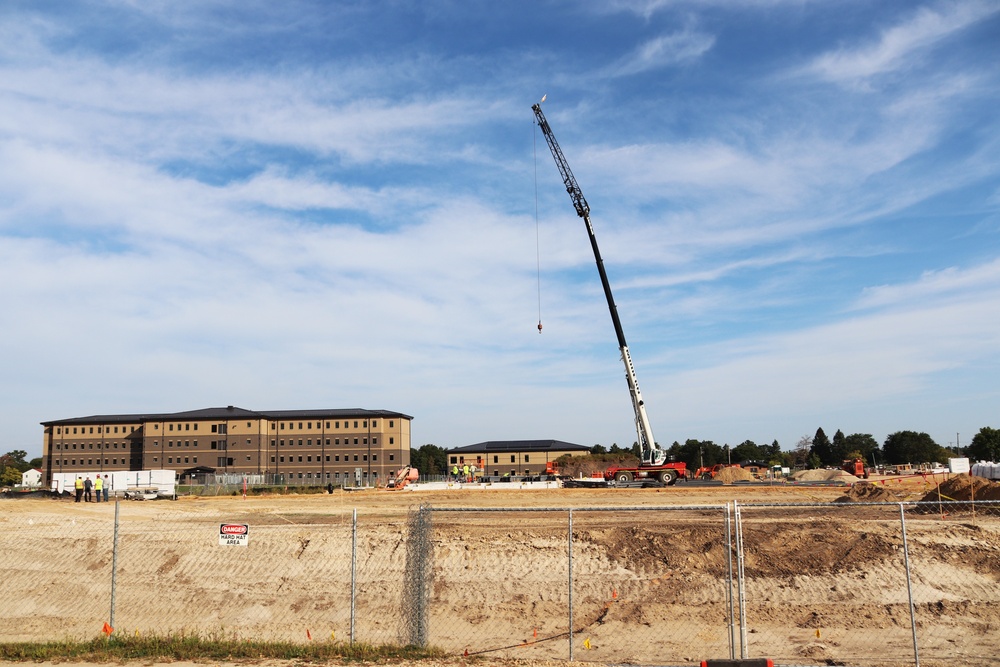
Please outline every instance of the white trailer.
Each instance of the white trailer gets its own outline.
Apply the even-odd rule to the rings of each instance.
[[[176,470],[145,470],[143,471],[80,471],[72,473],[54,473],[50,487],[56,493],[75,493],[75,482],[77,478],[95,480],[98,475],[106,479],[109,497],[119,497],[133,499],[176,498]]]

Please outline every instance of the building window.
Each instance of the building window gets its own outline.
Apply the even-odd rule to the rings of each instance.
[[[526,454],[524,456],[524,462],[527,463],[529,462],[529,456],[530,455]]]
[[[377,454],[373,454],[372,456],[372,460],[373,462],[377,461]]]
[[[451,456],[450,458],[450,462],[453,464],[457,464],[458,460],[458,457],[456,456]]]
[[[510,459],[512,464],[516,462],[516,458],[515,455],[511,455]]]
[[[390,436],[389,440],[389,444],[391,445],[394,444],[394,437]]]
[[[394,454],[390,453],[389,456],[389,462],[394,461]]]

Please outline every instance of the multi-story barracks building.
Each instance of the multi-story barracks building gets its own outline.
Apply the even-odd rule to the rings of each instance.
[[[230,406],[174,413],[97,415],[44,422],[43,483],[48,486],[54,473],[88,473],[172,469],[177,471],[214,469],[216,473],[264,475],[266,479],[278,483],[334,485],[360,483],[373,486],[410,461],[410,416],[389,410],[336,409],[255,411]]]

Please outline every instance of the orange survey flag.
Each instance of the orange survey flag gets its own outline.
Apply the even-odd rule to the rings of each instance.
[[[106,621],[103,625],[102,632],[104,635],[109,636],[113,633],[113,629]]]

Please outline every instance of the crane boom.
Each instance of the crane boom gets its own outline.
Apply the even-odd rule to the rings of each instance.
[[[623,331],[590,218],[590,208],[550,127],[541,109],[540,104],[535,103],[532,107],[535,117],[555,161],[567,191],[579,216],[584,220],[615,330],[635,415],[635,424],[643,465],[658,466],[662,465],[666,459],[666,452],[659,448],[655,441],[638,384],[633,364]]]

